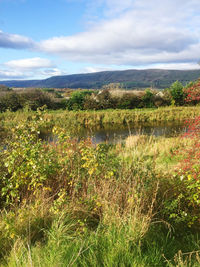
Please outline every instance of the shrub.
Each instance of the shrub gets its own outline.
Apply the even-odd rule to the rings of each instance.
[[[56,135],[56,143],[47,144],[40,139],[40,130],[46,123],[39,109],[36,114],[28,118],[12,129],[11,137],[4,143],[4,149],[0,148],[0,171],[1,175],[0,188],[1,193],[0,202],[9,204],[19,203],[25,200],[34,199],[38,192],[40,190],[57,197],[61,187],[69,196],[76,195],[81,197],[89,190],[91,194],[96,184],[100,180],[112,179],[119,167],[119,161],[116,157],[115,153],[111,153],[109,145],[99,145],[95,148],[89,140],[78,142],[70,138],[65,130],[55,127],[53,130],[54,135]]]
[[[62,94],[61,93],[56,91],[55,93],[55,97],[58,98],[63,98]]]
[[[0,92],[5,92],[12,91],[12,89],[2,84],[0,84]]]
[[[15,111],[21,108],[22,108],[22,104],[20,100],[20,98],[18,94],[14,92],[1,92],[0,95],[0,112],[3,112],[7,110],[8,109],[12,111]]]
[[[53,99],[50,94],[46,93],[39,89],[26,89],[26,90],[19,92],[20,100],[22,107],[28,106],[29,108],[33,110],[37,110],[37,108],[39,108],[45,105],[46,105],[46,107],[50,109],[54,107],[54,103]]]
[[[85,97],[85,99],[83,109],[86,110],[99,110],[100,108],[100,104],[94,95],[89,95]]]
[[[92,91],[76,91],[74,92],[73,92],[69,100],[68,101],[67,106],[68,110],[83,110],[84,106],[85,99],[87,95],[91,95],[92,93]]]
[[[67,102],[67,100],[62,98],[63,99],[55,100],[53,104],[53,109],[57,110],[58,109],[66,109],[67,107],[68,100]]]
[[[1,178],[0,186],[1,194],[1,201],[4,201],[8,204],[15,202],[17,202],[29,197],[30,194],[36,193],[38,189],[43,187],[48,177],[47,185],[51,181],[51,177],[55,174],[58,166],[54,150],[46,146],[39,138],[40,133],[39,129],[44,122],[39,113],[35,116],[28,119],[12,129],[12,137],[4,145],[5,149],[0,152],[1,164],[0,162]]]
[[[192,105],[195,105],[199,103],[200,101],[200,80],[198,80],[198,81],[194,83],[190,83],[187,87],[184,88],[185,98],[185,103]]]
[[[116,103],[116,108],[123,109],[131,109],[139,107],[139,106],[141,99],[137,96],[134,94],[129,93],[125,93],[121,96],[117,97],[114,98]]]
[[[168,199],[165,204],[165,210],[170,219],[178,223],[187,223],[188,226],[196,225],[200,225],[200,207],[199,209],[200,201],[200,117],[198,117],[193,121],[187,122],[188,130],[181,138],[188,138],[188,145],[178,149],[175,153],[174,157],[175,156],[179,158],[179,163],[170,182],[171,183],[169,192]]]
[[[144,107],[149,108],[155,107],[154,102],[154,95],[151,90],[147,89],[145,92],[145,94],[142,98],[142,103]]]
[[[0,112],[4,112],[8,109],[12,111],[17,111],[17,110],[28,106],[30,109],[35,110],[45,105],[46,105],[47,108],[52,109],[56,107],[54,99],[49,94],[38,89],[28,89],[18,92],[10,91],[12,92],[0,92]]]
[[[175,82],[170,86],[169,91],[171,95],[172,99],[172,100],[176,106],[180,106],[184,104],[185,95],[183,89],[183,84],[178,81]]]
[[[100,109],[104,109],[113,108],[115,107],[115,102],[110,93],[109,90],[105,89],[105,90],[99,92],[99,94],[97,96],[97,100],[99,104],[100,108]]]

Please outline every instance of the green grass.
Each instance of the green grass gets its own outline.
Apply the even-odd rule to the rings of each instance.
[[[136,124],[140,125],[144,123],[150,125],[162,123],[180,123],[184,122],[188,118],[192,119],[199,115],[200,115],[200,107],[197,106],[193,107],[164,107],[156,109],[145,109],[123,110],[116,110],[84,111],[50,110],[46,111],[43,117],[46,123],[41,131],[44,133],[50,132],[54,126],[58,126],[66,129],[72,135],[79,133],[81,134],[84,128],[90,129],[91,130],[99,128],[122,127],[132,127]],[[12,112],[8,111],[0,114],[0,135],[3,136],[9,134],[11,128],[15,127],[19,122],[31,117],[31,116],[37,112],[26,110],[20,110],[16,112]]]
[[[65,110],[47,111],[45,117],[45,118],[49,119],[53,124],[60,124],[62,123],[67,125],[70,123],[73,125],[90,126],[112,124],[123,124],[139,122],[161,122],[182,121],[188,118],[193,118],[200,114],[200,107],[196,106],[197,107],[165,107],[154,109],[145,109],[123,110],[118,110],[82,111],[63,111]],[[34,113],[34,111],[24,110],[20,110],[15,112],[8,111],[0,114],[0,121],[8,123],[12,121],[17,122],[26,118]]]
[[[6,189],[6,195],[0,194],[0,266],[45,266],[114,266],[156,266],[160,267],[185,266],[200,266],[200,259],[199,216],[193,224],[188,224],[192,217],[200,214],[199,207],[188,204],[186,189],[175,174],[175,169],[181,159],[180,155],[173,156],[175,151],[186,147],[190,148],[193,141],[188,138],[184,139],[177,137],[170,138],[146,136],[130,136],[124,144],[110,145],[93,145],[90,140],[78,142],[67,135],[65,128],[68,122],[75,116],[76,122],[81,124],[82,119],[86,115],[94,121],[95,116],[106,116],[105,120],[117,121],[117,116],[133,116],[137,113],[144,118],[148,114],[155,118],[163,118],[164,114],[172,116],[167,108],[158,110],[87,112],[47,112],[37,117],[35,112],[8,112],[0,115],[4,126],[11,131],[6,143],[6,150],[0,148],[0,189],[2,194]],[[57,143],[44,144],[38,137],[37,132],[40,127],[51,127],[55,124],[60,125],[63,120],[64,129],[58,127],[54,130],[58,137]],[[182,118],[199,113],[199,108],[171,108],[170,110],[176,113],[176,118]],[[191,216],[182,217],[182,211],[187,211]]]
[[[200,263],[198,254],[200,247],[200,240],[198,235],[191,232],[185,232],[184,235],[180,233],[180,237],[177,237],[177,233],[171,232],[167,228],[160,224],[152,226],[145,235],[141,236],[132,226],[131,217],[127,224],[112,224],[108,227],[100,222],[95,231],[85,227],[85,231],[81,232],[80,226],[78,224],[77,220],[71,218],[69,214],[63,214],[55,217],[49,229],[42,229],[45,233],[45,240],[32,244],[25,239],[18,238],[14,243],[10,252],[7,257],[5,256],[1,266],[39,266],[43,267],[48,266],[122,266],[156,266],[160,267],[169,266],[199,266]]]

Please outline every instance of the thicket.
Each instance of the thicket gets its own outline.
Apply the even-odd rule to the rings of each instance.
[[[92,93],[92,91],[86,90],[82,91],[76,91],[72,93],[70,98],[67,103],[67,106],[68,110],[83,110],[84,108],[84,104],[86,100],[87,96],[91,95]]]
[[[49,109],[53,109],[66,108],[66,102],[65,100],[61,101],[57,101],[52,95],[39,89],[25,89],[27,90],[15,91],[0,91],[0,112],[3,112],[7,110],[16,111],[23,108],[27,107],[32,110],[38,110],[36,109],[45,105]]]
[[[125,91],[120,91],[119,95],[117,95],[118,91],[114,91],[107,89],[102,90],[104,91],[100,91],[76,92],[72,93],[67,105],[68,110],[86,110],[93,109],[91,110],[112,109],[126,109],[143,108],[163,106],[169,104],[169,100],[163,96],[162,97],[151,90],[145,90],[147,91],[137,93]]]
[[[147,89],[144,91],[126,91],[124,90],[116,84],[112,84],[105,86],[102,91],[97,91],[73,92],[68,102],[67,107],[70,110],[86,110],[93,109],[91,110],[112,109],[123,109],[146,108],[154,108],[164,106],[171,106],[169,105],[180,106],[195,105],[199,103],[200,99],[200,89],[199,82],[190,83],[184,87],[180,81],[176,81],[168,88],[162,91],[159,91],[151,89]]]
[[[48,116],[39,110],[14,127],[0,149],[0,207],[1,211],[0,230],[0,263],[4,266],[68,266],[132,266],[199,266],[200,262],[199,256],[200,242],[198,235],[199,231],[199,153],[196,149],[195,158],[189,153],[184,153],[196,147],[196,141],[190,136],[172,139],[157,139],[153,137],[135,136],[129,138],[128,144],[124,145],[120,144],[116,145],[100,144],[95,146],[90,139],[79,141],[69,135],[67,131],[59,127],[54,127],[53,132],[56,138],[55,142],[44,142],[41,138],[40,131],[48,122]],[[191,129],[199,139],[199,118]],[[188,156],[190,160],[189,168],[185,169],[184,160],[188,160]]]
[[[189,105],[195,105],[199,104],[200,100],[200,80],[197,81],[192,83],[190,83],[184,90],[184,92],[186,96],[185,99],[185,103],[187,103]]]
[[[12,91],[12,89],[4,85],[0,84],[0,92],[5,92]]]
[[[170,86],[169,91],[169,92],[171,96],[171,101],[172,99],[171,103],[175,104],[176,106],[180,106],[184,105],[185,95],[185,94],[183,90],[183,86],[181,82],[177,81],[175,82]]]
[[[107,85],[104,89],[99,91],[91,90],[79,90],[69,92],[70,96],[64,97],[66,93],[51,88],[42,90],[38,89],[29,89],[18,91],[14,91],[4,86],[0,86],[0,112],[6,111],[7,109],[14,111],[28,106],[30,109],[35,110],[39,107],[46,105],[48,109],[53,109],[82,110],[92,110],[115,109],[122,109],[155,108],[165,106],[179,106],[198,105],[200,101],[200,82],[198,81],[191,83],[184,87],[178,80],[172,84],[170,88],[160,91],[151,89],[147,89],[144,91],[128,91],[124,90],[116,84]]]
[[[173,150],[174,157],[179,157],[179,164],[175,170],[173,182],[173,189],[176,195],[176,199],[172,200],[169,206],[171,213],[170,217],[179,222],[187,223],[189,226],[194,225],[198,225],[200,222],[200,211],[199,207],[200,201],[200,115],[193,120],[186,121],[187,131],[181,138],[190,140],[190,146],[182,147],[174,151]]]

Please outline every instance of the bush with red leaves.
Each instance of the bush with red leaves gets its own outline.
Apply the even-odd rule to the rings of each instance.
[[[184,92],[186,96],[185,98],[185,102],[186,104],[195,105],[199,103],[200,101],[200,79],[194,83],[191,83],[191,85],[186,87],[185,89],[184,87]]]
[[[171,196],[166,200],[164,207],[164,212],[169,216],[170,220],[176,223],[186,225],[190,227],[198,227],[199,229],[200,223],[200,116],[194,120],[186,122],[187,132],[179,138],[187,138],[188,140],[187,145],[181,147],[174,153],[177,158],[179,158],[179,162],[177,166],[173,175],[170,180],[170,189],[168,193],[171,192]]]
[[[181,169],[182,175],[186,175],[189,180],[191,179],[198,180],[200,179],[200,116],[198,116],[192,121],[187,121],[186,124],[187,128],[187,132],[183,135],[183,138],[188,138],[192,139],[192,141],[191,145],[187,148],[183,149],[181,152],[183,156],[183,159],[181,163]],[[200,192],[200,187],[199,189],[199,194]]]

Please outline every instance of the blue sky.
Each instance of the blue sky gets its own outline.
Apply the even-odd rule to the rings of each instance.
[[[55,0],[0,0],[0,80],[17,79],[41,79],[56,75],[92,72],[106,70],[131,69],[157,68],[174,69],[199,69],[200,51],[200,0],[167,0],[163,1],[157,0]]]

